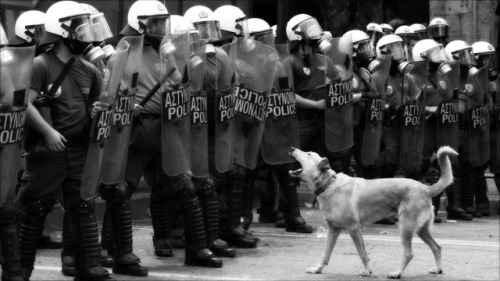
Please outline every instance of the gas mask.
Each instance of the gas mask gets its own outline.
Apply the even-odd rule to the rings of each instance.
[[[194,23],[194,25],[198,31],[199,37],[199,39],[204,40],[207,42],[212,42],[220,40],[222,37],[220,28],[219,23],[219,21],[211,20],[207,21],[202,21]]]
[[[449,60],[448,56],[442,45],[438,45],[427,50],[424,54],[420,55],[429,61],[429,71],[432,73],[436,72],[439,68],[442,63]],[[442,74],[446,74],[442,71],[449,71],[452,69],[449,67],[445,68],[443,68],[440,70]]]
[[[78,16],[71,19],[69,26],[63,23],[62,28],[66,29],[69,33],[68,37],[63,39],[63,41],[68,47],[73,54],[77,55],[88,54],[93,48],[93,35],[90,24],[90,19],[88,15]],[[92,58],[92,52],[91,55]]]
[[[364,41],[360,42],[353,46],[353,56],[355,56],[355,59],[359,66],[366,68],[367,68],[370,63],[376,56],[376,54],[373,48],[370,40],[366,40],[368,41]]]
[[[170,25],[170,19],[168,15],[163,15],[161,16],[143,17],[139,18],[139,25],[142,30],[145,30],[145,38],[151,45],[155,50],[160,51],[160,46],[163,39],[168,33],[171,30]]]
[[[406,57],[406,55],[402,42],[395,42],[381,47],[380,50],[381,53],[387,55],[391,55],[392,57],[390,68],[390,75],[393,76],[397,74],[398,72],[403,75],[405,67],[409,64],[408,63]]]
[[[95,13],[97,14],[92,14],[90,18],[92,23],[91,27],[93,34],[94,41],[92,46],[100,48],[99,55],[97,55],[97,51],[93,56],[92,60],[96,60],[96,56],[99,60],[102,56],[102,58],[108,58],[115,53],[113,46],[105,43],[105,40],[114,37],[105,18],[103,13]]]
[[[320,52],[321,53],[325,53],[326,51],[331,45],[327,37],[324,37],[324,32],[315,18],[310,18],[300,23],[296,26],[292,28],[296,34],[300,35],[305,42],[312,48]]]
[[[459,61],[460,65],[460,70],[462,78],[463,77],[467,76],[467,75],[475,73],[477,70],[476,66],[475,68],[476,62],[473,55],[472,54],[472,48],[468,48],[468,49],[461,50],[456,52],[452,54],[453,59]]]
[[[491,65],[488,71],[488,77],[490,81],[494,81],[498,79],[499,73],[498,68],[493,66],[494,59],[494,55],[492,54],[486,54],[482,55],[475,55],[475,59],[477,63],[477,67],[481,68],[487,65]]]

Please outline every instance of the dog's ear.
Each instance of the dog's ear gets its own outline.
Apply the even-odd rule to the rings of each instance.
[[[328,170],[331,169],[328,159],[325,157],[323,157],[318,165],[318,169],[322,171]]]

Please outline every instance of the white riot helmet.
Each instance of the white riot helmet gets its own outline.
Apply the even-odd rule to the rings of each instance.
[[[401,25],[401,26],[397,28],[394,34],[399,36],[400,37],[404,39],[405,37],[409,36],[413,36],[414,34],[413,30],[408,26],[406,25]]]
[[[224,5],[214,10],[214,16],[220,23],[220,29],[223,31],[229,32],[237,36],[248,36],[249,34],[248,28],[247,17],[243,11],[239,8],[235,6],[231,5]]]
[[[427,37],[427,30],[425,26],[419,23],[415,23],[415,24],[410,25],[410,29],[413,31],[415,39],[418,40],[426,39]]]
[[[321,52],[324,53],[331,45],[327,38],[324,37],[324,32],[323,30],[315,18],[309,15],[305,14],[300,14],[291,18],[288,22],[286,28],[287,37],[290,42],[296,42],[301,40],[305,40],[312,47],[317,49]]]
[[[114,54],[115,50],[111,44],[105,44],[105,40],[114,37],[103,13],[98,11],[96,8],[88,4],[81,3],[82,8],[83,8],[91,13],[90,17],[91,21],[91,28],[93,33],[94,41],[94,46],[101,48],[104,55],[103,58],[107,58]],[[96,60],[96,58],[92,58],[91,61]]]
[[[151,36],[162,38],[170,32],[170,25],[169,14],[165,6],[160,1],[138,1],[134,2],[130,8],[128,14],[128,25],[141,34],[146,33]]]
[[[381,23],[380,26],[382,29],[385,35],[392,34],[394,33],[394,30],[392,26],[386,23]]]
[[[45,29],[44,25],[46,17],[44,12],[39,11],[35,10],[31,10],[25,12],[20,15],[16,21],[15,28],[15,32],[16,36],[20,38],[29,43],[36,44],[40,44],[45,33]]]
[[[492,70],[494,66],[493,59],[496,53],[495,49],[491,44],[485,41],[479,41],[472,44],[472,49],[474,56],[475,59],[478,64],[479,67],[489,64],[491,64],[490,67]],[[497,74],[494,76],[498,76],[498,69],[497,71],[496,69]]]
[[[439,18],[433,18],[430,22],[427,29],[431,37],[435,40],[439,42],[439,39],[445,39],[448,37],[449,33],[449,25],[445,19],[441,18],[437,17]]]
[[[404,51],[403,42],[403,38],[393,34],[389,34],[391,35],[386,35],[379,40],[376,47],[377,56],[387,55],[391,55],[393,60],[398,61],[402,61],[407,59]]]
[[[475,65],[475,62],[474,57],[472,53],[472,48],[469,44],[462,40],[454,40],[449,43],[445,48],[446,52],[450,58],[451,59],[459,61],[461,65]]]
[[[416,43],[413,49],[413,54],[412,54],[414,61],[422,61],[427,60],[434,63],[441,63],[445,61],[449,61],[449,58],[444,49],[443,45],[439,43],[432,39],[424,39]]]
[[[213,11],[208,8],[204,6],[197,5],[190,8],[184,13],[184,18],[191,22],[198,31],[199,33],[199,38],[208,42],[212,42],[220,40],[222,38],[221,33],[219,22],[215,17]]]
[[[68,48],[70,49],[73,54],[87,54],[93,47],[92,42],[94,41],[93,34],[91,27],[90,12],[83,9],[79,3],[72,1],[59,1],[50,6],[46,13],[46,20],[44,26],[48,36],[46,36],[47,40],[50,36],[50,34],[61,37],[66,40]],[[51,42],[43,42],[47,44]]]
[[[342,36],[351,36],[352,43],[353,49],[353,55],[359,58],[363,57],[364,58],[372,58],[376,57],[376,54],[371,44],[371,38],[364,32],[360,30],[351,30],[347,32]]]
[[[259,18],[249,18],[248,21],[249,34],[254,37],[254,39],[268,45],[273,45],[274,43],[274,35],[273,30],[269,24],[264,20]]]
[[[378,24],[374,23],[369,23],[366,28],[368,36],[370,36],[373,48],[375,48],[376,45],[378,41],[384,34],[382,27]]]

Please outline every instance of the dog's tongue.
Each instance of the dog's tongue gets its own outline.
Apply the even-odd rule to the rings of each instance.
[[[291,171],[293,170],[291,170],[290,169],[289,174],[293,176],[297,176],[301,174],[302,170],[300,167],[299,169]]]

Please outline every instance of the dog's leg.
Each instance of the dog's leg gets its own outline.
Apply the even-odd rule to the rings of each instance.
[[[364,268],[362,272],[361,270],[360,276],[365,277],[369,277],[372,273],[372,271],[369,265],[370,260],[368,256],[366,251],[362,234],[362,231],[360,227],[357,227],[349,230],[349,233],[355,244],[358,254],[361,259],[364,266]]]
[[[441,274],[443,273],[441,263],[441,246],[431,237],[430,232],[430,222],[427,222],[417,233],[419,236],[431,249],[435,258],[437,267],[434,267],[430,269],[429,273],[432,274]]]
[[[393,272],[388,274],[388,278],[393,279],[400,279],[403,272],[413,257],[412,248],[411,242],[413,237],[413,226],[400,218],[400,223],[401,241],[403,246],[403,250],[404,250],[402,263],[399,271]]]
[[[306,270],[307,273],[312,273],[317,274],[321,273],[324,266],[328,264],[331,255],[337,240],[340,234],[341,230],[341,228],[336,227],[332,225],[332,224],[328,222],[328,231],[326,243],[324,249],[322,258],[319,264],[315,267],[311,267]]]

